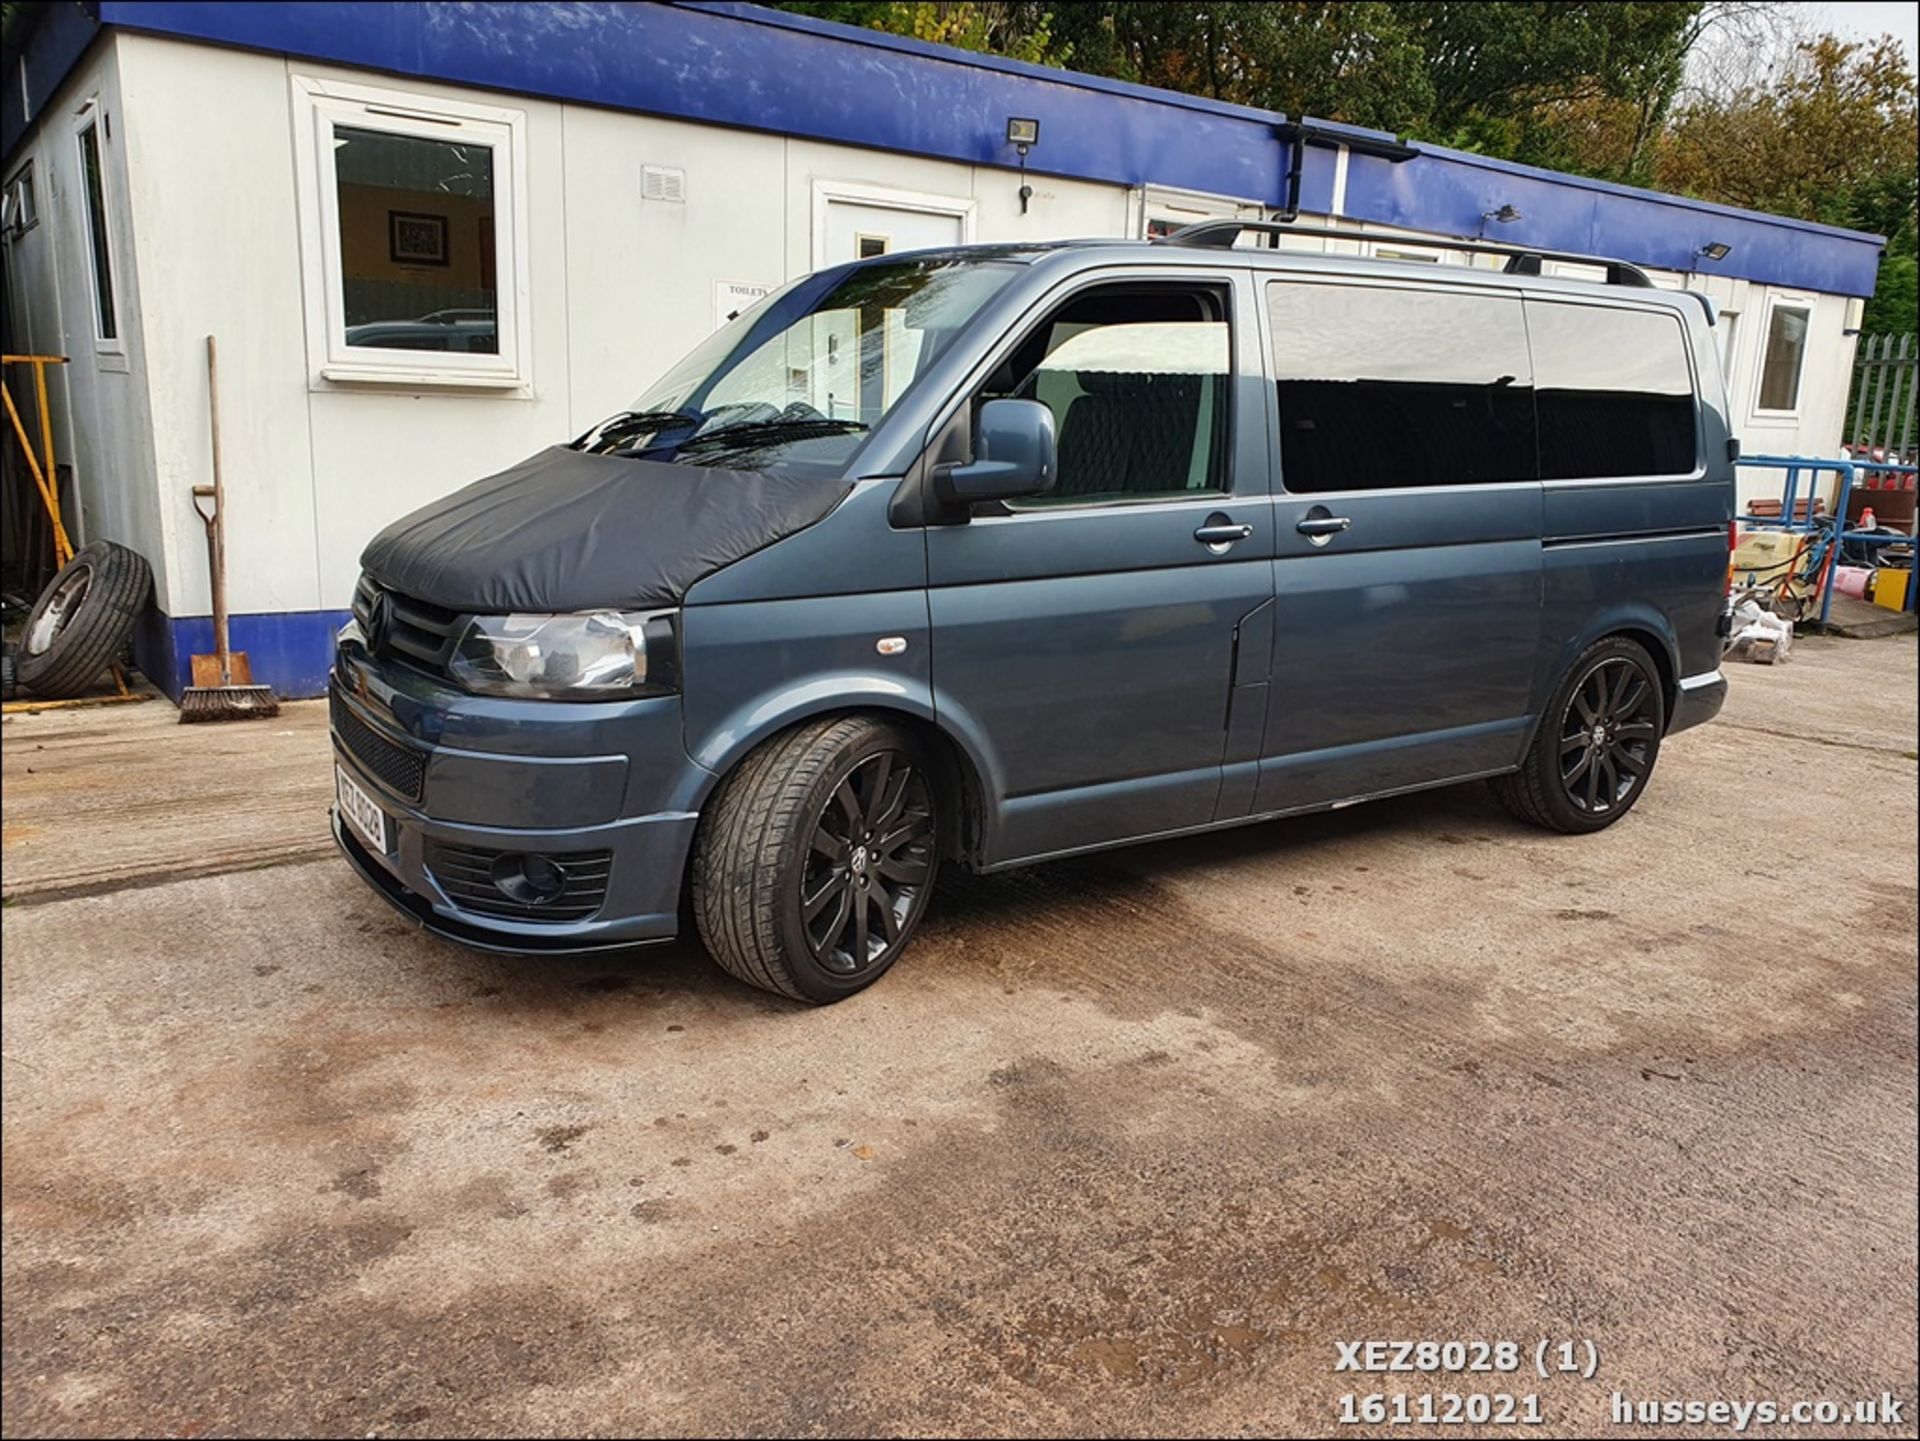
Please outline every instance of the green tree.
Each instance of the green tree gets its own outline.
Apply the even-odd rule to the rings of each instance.
[[[1681,108],[1659,145],[1654,180],[1664,188],[1747,208],[1866,230],[1888,236],[1887,257],[1863,326],[1870,331],[1915,329],[1916,174],[1920,172],[1920,127],[1914,70],[1902,47],[1889,37],[1867,46],[1824,35],[1800,46],[1794,63],[1772,80],[1720,97],[1704,97]]]

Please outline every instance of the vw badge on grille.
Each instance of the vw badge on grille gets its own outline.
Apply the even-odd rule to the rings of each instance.
[[[376,591],[370,601],[365,629],[367,649],[370,655],[377,657],[385,656],[392,619],[390,595],[384,591]]]

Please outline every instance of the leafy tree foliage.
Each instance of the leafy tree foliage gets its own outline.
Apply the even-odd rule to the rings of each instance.
[[[1661,187],[1751,208],[1871,231],[1888,236],[1888,254],[1863,326],[1869,332],[1915,329],[1916,174],[1920,171],[1920,129],[1914,72],[1900,45],[1888,38],[1872,45],[1847,44],[1828,34],[1800,45],[1794,62],[1769,83],[1747,86],[1727,95],[1703,98],[1680,108],[1660,144],[1655,179]]]

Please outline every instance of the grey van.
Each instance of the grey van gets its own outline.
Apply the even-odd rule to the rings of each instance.
[[[1524,820],[1578,835],[1619,821],[1648,787],[1665,737],[1718,711],[1734,455],[1709,303],[1615,262],[1449,242],[1481,260],[1444,266],[1234,244],[1242,233],[1301,229],[1233,221],[1193,226],[1162,241],[972,247],[876,257],[795,280],[709,338],[623,414],[395,523],[370,543],[331,681],[338,845],[365,880],[429,930],[470,945],[519,952],[576,952],[670,940],[688,916],[716,961],[740,979],[801,1001],[837,1001],[876,981],[911,941],[944,863],[985,871],[1481,778]]]

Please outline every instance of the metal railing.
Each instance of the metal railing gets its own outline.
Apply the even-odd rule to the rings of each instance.
[[[1740,514],[1737,521],[1812,535],[1823,535],[1824,555],[1818,560],[1816,584],[1821,594],[1819,621],[1822,627],[1829,622],[1834,586],[1834,569],[1846,541],[1866,546],[1916,543],[1914,535],[1882,530],[1848,530],[1846,517],[1857,474],[1864,472],[1916,475],[1916,466],[1873,461],[1833,460],[1801,456],[1741,456],[1738,467],[1786,471],[1780,515]],[[1835,512],[1830,516],[1819,511],[1819,477],[1823,473],[1834,473],[1840,478]],[[1909,573],[1905,608],[1920,613],[1920,574]],[[1802,475],[1806,476],[1805,519],[1798,515]],[[1920,554],[1915,555],[1916,567],[1920,569]]]
[[[1915,436],[1916,408],[1920,403],[1920,345],[1913,334],[1886,334],[1863,336],[1856,356],[1851,425],[1844,438],[1850,446],[1884,449],[1889,460],[1911,459]]]

